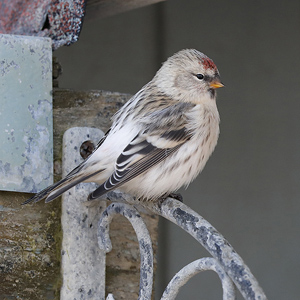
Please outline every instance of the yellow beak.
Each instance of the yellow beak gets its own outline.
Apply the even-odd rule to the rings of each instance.
[[[210,83],[210,87],[212,88],[216,88],[214,89],[224,87],[224,85],[219,81],[214,81]]]

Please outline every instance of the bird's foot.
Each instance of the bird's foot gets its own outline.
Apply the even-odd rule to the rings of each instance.
[[[183,203],[183,196],[179,193],[171,193],[165,198],[169,197],[177,200]]]
[[[168,194],[162,197],[158,200],[158,206],[161,208],[162,203],[168,198],[171,198],[179,201],[183,203],[183,196],[179,193],[171,193],[169,194]]]

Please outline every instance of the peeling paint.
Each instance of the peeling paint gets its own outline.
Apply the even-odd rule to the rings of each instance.
[[[52,57],[51,40],[47,38],[6,35],[0,35],[0,125],[0,190],[27,192],[36,192],[53,183],[53,132],[52,109]]]

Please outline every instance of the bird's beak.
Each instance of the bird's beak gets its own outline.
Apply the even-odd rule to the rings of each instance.
[[[220,88],[225,86],[219,81],[213,81],[210,83],[210,87],[215,89]]]

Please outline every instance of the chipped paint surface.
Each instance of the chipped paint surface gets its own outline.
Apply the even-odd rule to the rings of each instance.
[[[247,300],[267,300],[267,298],[259,284],[247,265],[245,264],[243,260],[224,237],[207,221],[201,216],[186,205],[179,201],[169,197],[161,203],[148,201],[143,203],[143,206],[153,212],[158,214],[177,225],[187,232],[207,250],[218,263],[218,264],[234,283],[242,295]],[[227,295],[222,299],[235,299],[231,292],[232,288],[229,290],[223,290]],[[160,298],[163,299],[174,299],[171,297],[169,298]]]
[[[97,233],[99,248],[106,252],[112,251],[112,245],[109,236],[109,226],[112,220],[113,216],[119,214],[125,217],[130,222],[134,229],[139,243],[140,257],[141,262],[140,269],[140,280],[139,295],[138,299],[151,300],[153,281],[153,251],[151,238],[149,232],[145,223],[137,209],[134,207],[124,203],[112,203],[102,214],[98,224],[98,233]],[[112,295],[112,297],[106,299],[114,299]]]
[[[36,192],[53,183],[53,132],[52,109],[52,57],[51,40],[47,38],[7,35],[0,35],[0,190],[27,192]]]
[[[61,271],[63,279],[63,284],[61,290],[61,299],[104,299],[105,293],[105,253],[98,248],[97,237],[97,223],[103,210],[106,206],[105,202],[93,201],[88,203],[86,201],[89,194],[97,188],[96,183],[80,183],[63,194],[62,199],[62,218],[61,216],[63,235],[62,244]],[[90,140],[96,145],[104,134],[100,129],[85,127],[74,127],[69,129],[64,133],[63,140],[63,177],[84,160],[80,154],[80,147],[84,141]]]

